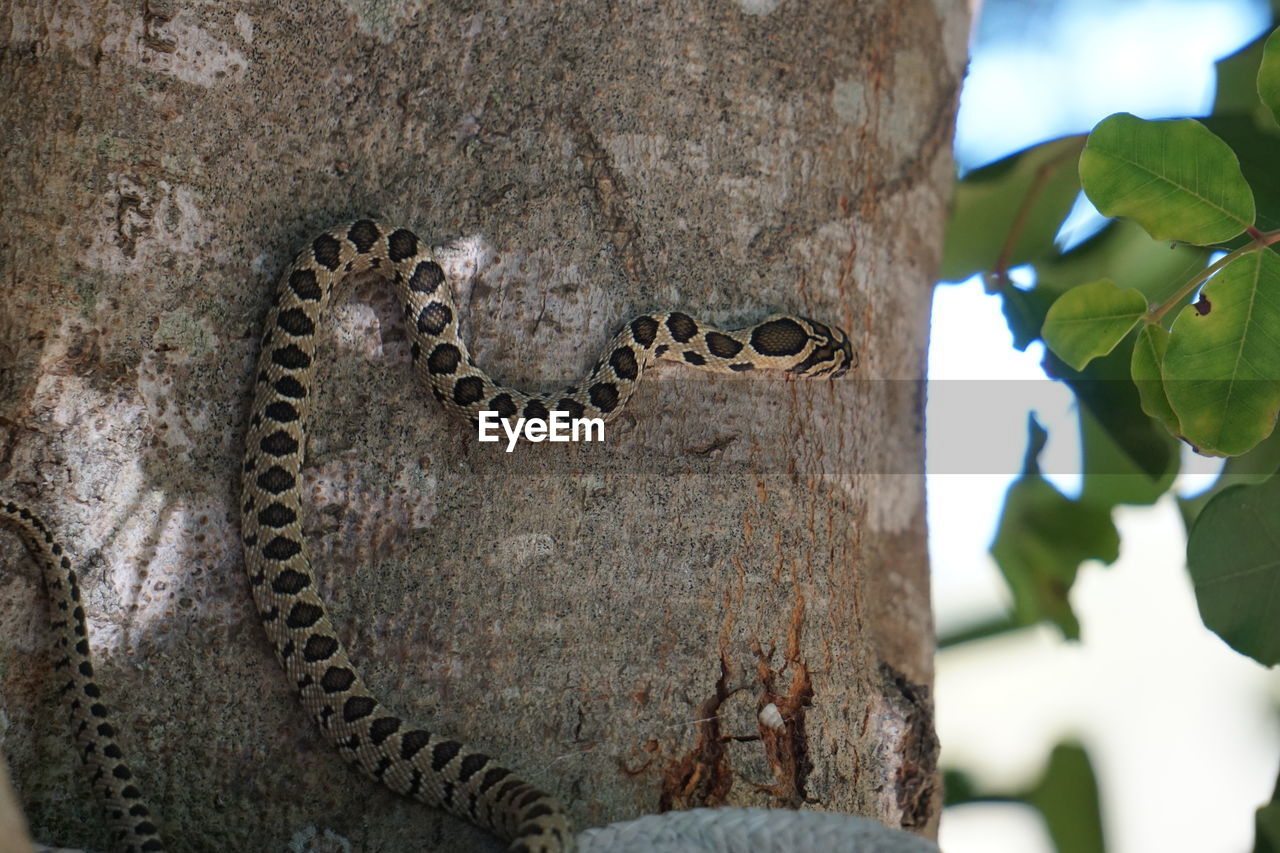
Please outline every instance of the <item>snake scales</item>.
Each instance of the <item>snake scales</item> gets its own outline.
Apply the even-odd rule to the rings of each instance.
[[[838,377],[857,364],[845,332],[803,317],[776,314],[746,329],[731,332],[708,326],[679,311],[636,316],[616,335],[587,377],[557,394],[530,394],[498,385],[474,364],[458,332],[457,314],[442,268],[414,232],[365,219],[323,233],[303,249],[283,276],[265,325],[244,459],[241,523],[247,573],[264,627],[306,710],[342,756],[397,792],[451,812],[511,842],[510,851],[568,851],[574,843],[564,810],[554,799],[485,754],[451,738],[413,726],[385,708],[373,695],[354,667],[317,592],[303,537],[300,474],[304,462],[306,421],[315,397],[313,376],[318,330],[339,283],[351,273],[374,268],[392,279],[405,312],[413,362],[446,409],[474,421],[486,409],[507,417],[546,418],[553,409],[608,420],[620,413],[648,365],[661,358],[723,373],[775,368],[802,377]],[[71,673],[65,688],[82,754],[91,767],[120,850],[162,851],[157,830],[123,760],[95,683],[74,570],[42,522],[20,503],[0,500],[0,518],[15,527],[42,570],[54,609],[53,624],[65,653],[56,666]]]

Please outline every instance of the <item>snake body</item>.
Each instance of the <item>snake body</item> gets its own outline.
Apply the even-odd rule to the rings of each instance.
[[[165,849],[148,808],[119,747],[101,691],[96,682],[88,642],[87,626],[77,579],[69,557],[43,521],[28,508],[12,500],[0,499],[0,520],[15,531],[40,569],[48,603],[58,656],[54,664],[55,677],[66,680],[58,687],[69,712],[71,728],[82,760],[89,767],[92,785],[103,804],[115,848],[123,853],[154,853]]]
[[[443,270],[429,249],[412,231],[365,219],[322,233],[303,249],[283,275],[265,325],[243,467],[241,522],[246,568],[262,623],[288,676],[323,735],[348,760],[395,791],[457,815],[511,842],[509,850],[537,853],[571,850],[574,843],[564,809],[551,797],[486,754],[449,737],[414,726],[382,706],[355,669],[318,594],[303,535],[300,474],[305,458],[306,426],[314,399],[314,369],[318,332],[339,283],[350,274],[374,268],[392,280],[404,309],[414,364],[444,408],[473,421],[484,411],[495,411],[502,417],[547,418],[553,410],[609,421],[623,409],[648,365],[661,358],[701,369],[734,373],[771,368],[804,377],[838,377],[857,364],[844,331],[797,315],[775,315],[740,331],[721,330],[676,311],[638,315],[623,327],[585,378],[555,394],[529,394],[496,383],[474,364],[458,331],[457,312]],[[128,811],[134,791],[108,791],[109,802]]]

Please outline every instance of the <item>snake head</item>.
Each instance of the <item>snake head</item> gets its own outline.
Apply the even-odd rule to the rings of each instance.
[[[852,348],[848,336],[843,329],[827,325],[807,318],[803,318],[809,334],[811,348],[808,355],[788,372],[799,376],[837,378],[858,366],[858,355]]]

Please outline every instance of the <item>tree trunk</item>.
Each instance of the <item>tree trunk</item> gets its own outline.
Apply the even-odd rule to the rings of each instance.
[[[433,239],[466,238],[451,267],[478,363],[508,383],[546,389],[586,372],[619,324],[640,310],[679,307],[718,325],[745,325],[779,309],[848,328],[862,363],[849,380],[800,382],[769,374],[724,379],[666,366],[596,444],[480,444],[412,381],[404,322],[385,281],[352,282],[321,345],[321,395],[308,449],[306,526],[325,596],[367,680],[392,708],[492,752],[565,802],[579,828],[664,809],[726,804],[807,807],[861,814],[931,835],[939,806],[929,690],[933,647],[924,540],[922,393],[929,297],[952,170],[948,143],[966,42],[962,2],[489,2],[210,3],[14,0],[3,7],[0,117],[7,132],[0,197],[0,491],[39,507],[78,559],[102,681],[134,769],[175,849],[498,849],[478,830],[373,786],[324,745],[281,672],[250,602],[237,529],[237,481],[253,364],[275,276],[314,231],[371,213]],[[62,723],[38,573],[8,535],[0,537],[0,699],[14,784],[36,838],[103,848],[107,833]]]

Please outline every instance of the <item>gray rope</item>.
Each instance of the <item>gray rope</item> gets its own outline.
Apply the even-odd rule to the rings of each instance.
[[[578,835],[576,853],[940,853],[937,845],[914,834],[888,828],[868,818],[822,812],[751,808],[705,808],[647,816],[602,827],[584,830]],[[86,853],[81,851],[36,844],[34,853]]]
[[[940,853],[937,845],[916,835],[887,827],[868,818],[821,812],[750,808],[718,808],[671,812],[586,830],[579,834],[577,853]]]

